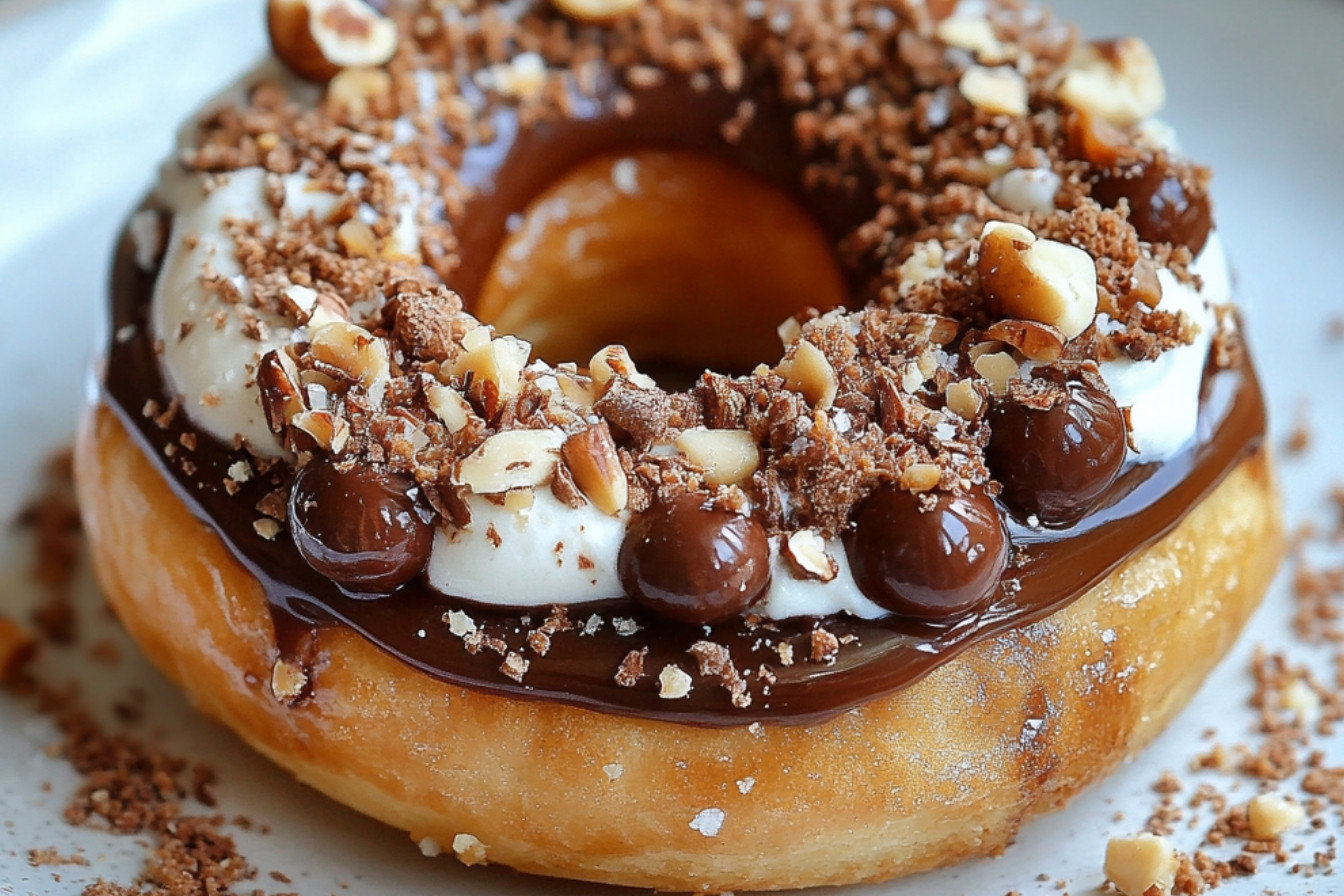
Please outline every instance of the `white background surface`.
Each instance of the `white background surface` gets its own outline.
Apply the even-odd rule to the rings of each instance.
[[[0,520],[8,520],[30,492],[46,453],[69,441],[83,400],[85,371],[102,329],[106,257],[123,215],[147,186],[177,124],[193,106],[260,54],[264,41],[259,0],[50,0],[0,0],[0,435]],[[1344,343],[1328,339],[1330,320],[1344,315],[1344,181],[1338,162],[1344,143],[1344,4],[1334,0],[1149,0],[1125,3],[1061,1],[1055,4],[1096,36],[1141,33],[1155,46],[1172,96],[1164,118],[1178,125],[1187,151],[1216,168],[1217,217],[1251,311],[1254,343],[1266,378],[1278,445],[1304,405],[1313,409],[1313,452],[1283,463],[1289,524],[1327,513],[1321,487],[1344,479],[1344,421],[1337,384],[1344,378]],[[163,730],[175,752],[217,765],[222,812],[271,826],[270,835],[234,831],[246,856],[262,870],[258,886],[305,893],[562,894],[606,890],[423,859],[404,835],[364,820],[298,785],[243,748],[233,736],[196,715],[128,646],[111,669],[78,651],[52,654],[44,667],[81,683],[92,703],[109,702],[135,685],[148,692],[148,730]],[[1151,749],[1063,812],[1029,825],[1008,855],[895,884],[841,891],[866,895],[1032,893],[1095,892],[1107,837],[1134,832],[1156,803],[1149,787],[1164,768],[1182,772],[1206,745],[1200,733],[1214,727],[1225,744],[1252,738],[1247,659],[1256,642],[1287,649],[1302,663],[1323,660],[1288,635],[1290,599],[1282,577],[1233,656],[1221,665],[1195,703]],[[68,767],[42,752],[56,737],[48,722],[5,694],[0,696],[0,894],[67,894],[100,875],[121,883],[133,879],[145,854],[140,842],[64,826],[59,815],[77,782]],[[1344,893],[1344,868],[1339,876],[1304,880],[1267,873],[1223,887],[1223,893]],[[21,614],[26,600],[19,538],[5,528],[0,573],[0,611]],[[91,867],[31,868],[27,850],[52,846],[84,854]],[[87,584],[89,641],[115,630]],[[1182,848],[1196,848],[1203,827],[1175,835]],[[292,887],[267,879],[273,869],[293,877]],[[1344,764],[1344,749],[1335,743],[1333,763]],[[1255,784],[1241,784],[1242,799],[1253,795]],[[1336,813],[1330,833],[1343,833]]]

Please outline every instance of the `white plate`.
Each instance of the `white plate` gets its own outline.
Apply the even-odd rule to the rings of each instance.
[[[204,0],[171,4],[148,0],[0,0],[0,305],[5,333],[0,343],[0,430],[5,440],[0,475],[0,518],[9,519],[29,492],[46,453],[69,440],[84,392],[84,372],[100,331],[107,252],[124,213],[148,184],[178,122],[194,104],[247,65],[264,47],[260,0]],[[1344,183],[1337,162],[1344,139],[1344,4],[1330,0],[1145,0],[1123,4],[1062,0],[1058,5],[1094,35],[1145,34],[1163,61],[1171,96],[1166,118],[1179,126],[1186,150],[1216,167],[1219,223],[1252,310],[1254,335],[1280,442],[1305,400],[1316,407],[1314,454],[1283,463],[1289,521],[1325,512],[1319,488],[1344,470],[1331,464],[1344,433],[1335,384],[1344,378],[1344,346],[1326,338],[1331,320],[1344,314],[1339,262],[1344,250]],[[173,750],[219,768],[221,813],[247,815],[273,833],[234,832],[267,889],[325,892],[551,894],[601,890],[423,859],[405,836],[363,819],[293,782],[245,749],[233,736],[197,716],[123,640],[122,660],[110,668],[78,650],[50,655],[46,669],[80,682],[96,705],[141,687],[147,695],[148,730],[163,729]],[[1281,580],[1232,657],[1221,665],[1192,707],[1147,752],[1065,810],[1028,826],[1007,855],[894,884],[844,891],[857,894],[1058,893],[1061,879],[1075,895],[1098,886],[1105,840],[1137,829],[1156,802],[1149,786],[1165,768],[1183,772],[1212,727],[1226,744],[1254,737],[1246,662],[1256,642],[1295,652],[1306,663],[1322,659],[1289,635],[1290,596]],[[140,867],[145,848],[134,839],[68,828],[59,815],[76,781],[68,766],[43,754],[56,733],[28,707],[0,695],[0,893],[72,894],[97,876],[128,882]],[[0,580],[0,609],[23,613],[22,542],[6,529]],[[1221,889],[1230,896],[1284,886],[1291,892],[1339,892],[1332,877],[1304,881],[1271,870]],[[81,849],[90,867],[33,868],[26,862],[29,848]],[[89,639],[119,638],[86,582]],[[1175,835],[1182,848],[1196,848],[1202,829]],[[266,878],[273,869],[293,877],[292,888]],[[1256,791],[1249,779],[1240,785],[1243,798]]]

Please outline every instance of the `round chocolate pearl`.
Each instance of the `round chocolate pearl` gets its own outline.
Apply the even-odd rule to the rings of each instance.
[[[380,594],[389,593],[414,578],[427,563],[432,545],[433,527],[421,514],[411,493],[414,483],[408,477],[384,474],[359,463],[344,471],[329,461],[315,460],[300,470],[292,487],[289,504],[289,521],[294,543],[302,558],[315,570],[354,592]]]
[[[931,621],[947,621],[968,613],[986,601],[996,591],[1008,562],[1010,541],[995,502],[979,491],[958,494],[938,493],[931,509],[923,509],[920,497],[889,484],[878,488],[856,507],[852,520],[854,527],[845,541],[852,573],[861,592],[874,602],[896,613]]]
[[[1050,408],[1042,410],[1011,402],[999,406],[990,414],[991,437],[986,456],[991,471],[1003,487],[1000,500],[1022,517],[1034,516],[1043,524],[1054,527],[1074,522],[1090,511],[1118,474],[1126,458],[1127,442],[1125,418],[1113,399],[1104,392],[1078,381],[1067,382],[1063,399]]]
[[[1103,207],[1115,209],[1121,198],[1128,199],[1130,208],[1129,219],[1141,239],[1152,243],[1163,242],[1186,246],[1196,256],[1206,243],[1212,227],[1211,207],[1207,195],[1192,195],[1183,185],[1174,169],[1141,163],[1104,172],[1092,187],[1092,196]]]
[[[754,518],[723,510],[705,509],[703,497],[687,495],[656,505],[633,518],[627,530],[618,561],[620,579],[628,595],[642,605],[672,620],[692,624],[713,624],[739,616],[762,596],[770,583],[770,546],[764,527]]]

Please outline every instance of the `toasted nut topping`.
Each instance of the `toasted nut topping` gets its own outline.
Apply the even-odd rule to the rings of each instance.
[[[488,83],[504,96],[525,99],[532,98],[540,94],[545,86],[547,78],[547,66],[543,57],[536,52],[523,52],[508,62],[491,66],[487,71],[486,78]]]
[[[606,23],[635,10],[640,4],[641,0],[554,0],[555,7],[564,14],[581,22],[594,23]]]
[[[654,380],[638,371],[625,346],[614,345],[605,347],[595,354],[589,364],[589,370],[598,397],[606,393],[612,381],[619,377],[640,388],[652,389],[656,387]]]
[[[350,429],[347,421],[326,411],[304,411],[294,415],[290,422],[293,427],[311,436],[317,446],[338,456],[344,449],[348,441]]]
[[[1154,886],[1160,894],[1170,894],[1179,865],[1175,851],[1164,839],[1147,832],[1132,838],[1113,838],[1107,845],[1104,872],[1108,879],[1126,896],[1145,896]]]
[[[1108,169],[1139,160],[1142,156],[1139,149],[1129,144],[1124,135],[1107,121],[1085,109],[1075,109],[1069,112],[1065,123],[1066,147],[1071,156],[1085,160],[1100,168]]]
[[[283,350],[278,349],[267,353],[261,360],[256,375],[260,401],[268,426],[272,433],[281,434],[292,418],[306,409],[301,378],[294,360]]]
[[[972,380],[963,380],[949,384],[945,394],[947,408],[965,420],[975,420],[980,413],[984,403]]]
[[[985,333],[991,339],[1003,342],[1018,350],[1029,360],[1048,363],[1058,360],[1062,355],[1066,340],[1062,332],[1056,328],[1049,325],[1026,320],[1006,320],[992,325]]]
[[[345,109],[353,117],[361,117],[367,114],[372,104],[390,96],[392,92],[392,78],[384,69],[368,68],[351,68],[343,70],[332,79],[327,90],[327,97],[331,102]],[[370,257],[377,253],[370,253]]]
[[[561,447],[561,454],[579,488],[598,510],[613,515],[624,509],[628,502],[628,482],[608,426],[604,421],[568,438]]]
[[[1068,340],[1078,336],[1092,324],[1099,299],[1095,261],[1081,249],[1051,240],[1039,239],[1029,229],[1004,222],[986,222],[981,238],[979,266],[982,288],[992,309],[1001,316],[1034,321],[1056,327]]]
[[[475,415],[469,403],[457,391],[446,385],[439,384],[428,387],[425,394],[430,408],[450,432],[455,434],[461,431]]]
[[[494,394],[499,401],[507,401],[517,396],[522,388],[522,372],[530,358],[532,347],[529,343],[511,336],[506,336],[481,343],[477,334],[486,328],[479,328],[468,333],[463,340],[464,347],[469,340],[474,347],[458,356],[451,371],[458,377],[465,377],[468,373],[472,374],[472,396],[480,400],[487,382],[494,387]],[[487,408],[488,415],[493,412],[493,408]]]
[[[1020,374],[1020,368],[1018,362],[1007,352],[984,353],[974,361],[974,369],[988,382],[991,392],[998,397],[1007,393],[1009,382]]]
[[[369,258],[376,257],[379,253],[377,237],[368,223],[354,219],[350,219],[342,223],[337,230],[337,238],[347,256],[354,258]]]
[[[581,408],[588,409],[595,403],[594,384],[591,378],[580,374],[575,370],[567,369],[563,366],[554,370],[554,375],[563,396]]]
[[[1250,800],[1247,807],[1248,819],[1252,835],[1257,839],[1272,839],[1280,836],[1288,831],[1301,826],[1306,820],[1306,815],[1302,806],[1278,794],[1260,794]]]
[[[271,690],[276,700],[285,704],[291,704],[301,696],[308,684],[308,675],[300,665],[289,660],[279,659],[273,666],[271,680]]]
[[[1050,169],[1040,168],[1021,168],[1007,171],[988,186],[988,194],[993,201],[1003,208],[1014,212],[1047,215],[1055,210],[1055,197],[1062,182],[1060,176]]]
[[[1029,111],[1027,82],[1016,69],[1005,66],[990,68],[976,65],[968,68],[961,78],[958,86],[962,95],[976,107],[990,114],[1021,116]]]
[[[713,486],[736,484],[752,475],[760,465],[760,452],[751,434],[742,430],[711,430],[702,428],[683,431],[676,441],[676,446],[690,461],[705,470],[705,479]]]
[[[463,864],[469,866],[488,864],[487,853],[487,848],[476,836],[466,833],[460,833],[454,836],[452,847],[454,853]]]
[[[267,8],[268,31],[273,50],[281,62],[303,78],[319,83],[327,83],[343,69],[355,67],[378,67],[390,61],[396,51],[398,37],[395,23],[361,0],[269,0]]]
[[[821,350],[810,341],[800,340],[796,344],[792,355],[788,357],[779,365],[778,372],[785,380],[786,387],[801,393],[808,402],[818,409],[824,410],[831,407],[838,392],[838,379],[829,361]]]
[[[1158,62],[1151,48],[1140,38],[1129,37],[1111,42],[1081,45],[1069,63],[1068,71],[1059,89],[1059,98],[1073,108],[1087,111],[1112,124],[1123,127],[1136,124],[1157,113],[1165,105],[1166,95],[1165,86]]]
[[[500,494],[516,488],[538,487],[548,482],[553,473],[564,438],[563,433],[557,430],[507,430],[490,437],[459,464],[457,482],[468,487],[476,494]]]
[[[367,389],[390,377],[390,362],[386,343],[355,324],[337,322],[318,327],[311,333],[310,352],[314,358],[346,374],[350,379],[358,382]]]
[[[802,332],[801,324],[796,318],[790,317],[781,323],[777,328],[777,333],[783,346],[787,348],[795,343],[801,338]]]
[[[829,582],[837,577],[839,570],[837,562],[827,553],[825,540],[816,529],[803,529],[791,534],[784,543],[783,551],[796,575],[800,578]]]
[[[660,690],[659,697],[665,699],[678,699],[686,697],[692,688],[692,677],[677,666],[669,664],[663,668],[659,675]]]
[[[1007,49],[997,38],[990,22],[983,17],[955,16],[940,22],[935,31],[937,38],[946,44],[973,52],[980,62],[991,65],[1005,61],[1008,57]]]
[[[900,481],[901,487],[913,493],[919,494],[936,488],[941,480],[941,470],[936,464],[926,463],[914,463],[901,472]]]

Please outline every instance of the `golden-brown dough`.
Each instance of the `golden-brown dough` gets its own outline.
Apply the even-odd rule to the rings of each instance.
[[[459,833],[478,838],[488,860],[526,871],[638,886],[685,890],[770,889],[885,879],[1003,850],[1028,816],[1058,806],[1152,739],[1190,698],[1253,611],[1277,563],[1281,536],[1275,489],[1264,452],[1248,456],[1171,534],[1133,558],[1080,600],[1040,623],[980,644],[910,688],[815,726],[708,729],[601,714],[553,703],[507,699],[448,685],[414,672],[343,628],[321,631],[313,698],[291,709],[272,696],[271,675],[278,656],[263,591],[211,530],[194,518],[106,406],[92,410],[77,444],[77,479],[99,580],[128,628],[156,663],[207,712],[310,785],[369,815],[449,848]]]

